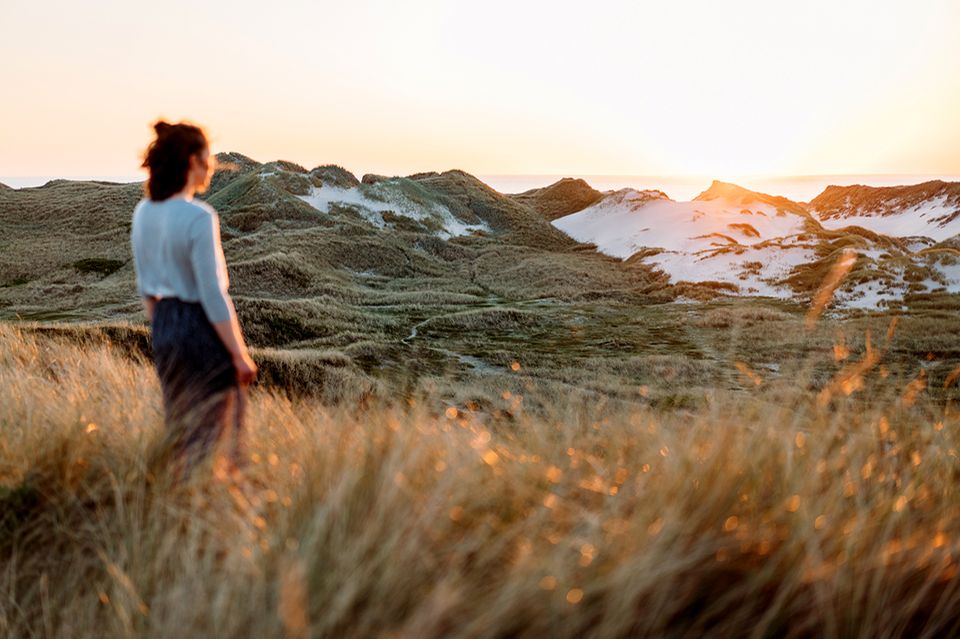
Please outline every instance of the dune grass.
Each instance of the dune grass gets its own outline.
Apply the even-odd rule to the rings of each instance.
[[[921,384],[858,383],[881,378],[877,365],[845,366],[819,391],[808,390],[807,380],[783,377],[745,392],[708,391],[695,409],[660,410],[646,404],[558,398],[531,412],[531,397],[503,391],[509,410],[494,413],[472,403],[447,404],[419,391],[394,404],[344,403],[334,408],[267,389],[252,392],[248,423],[250,466],[241,477],[230,477],[215,458],[185,482],[174,483],[162,462],[159,389],[149,360],[118,351],[106,341],[74,344],[0,324],[0,635],[57,637],[286,637],[719,636],[945,636],[960,632],[959,418],[950,404],[931,401]],[[755,373],[744,363],[738,371],[749,381]]]

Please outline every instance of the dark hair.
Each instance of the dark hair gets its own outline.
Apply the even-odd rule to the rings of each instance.
[[[145,185],[145,193],[152,201],[162,201],[183,190],[186,185],[190,157],[201,152],[208,147],[208,141],[201,127],[186,123],[170,124],[160,119],[153,127],[157,137],[147,148],[142,167],[149,169],[149,177]]]

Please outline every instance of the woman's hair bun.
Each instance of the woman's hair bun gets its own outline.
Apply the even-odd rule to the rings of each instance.
[[[149,177],[145,186],[147,195],[154,201],[162,201],[183,189],[187,182],[191,156],[198,154],[209,147],[205,134],[200,127],[186,122],[171,124],[161,119],[152,124],[157,137],[150,144],[144,155],[143,167],[149,169]]]

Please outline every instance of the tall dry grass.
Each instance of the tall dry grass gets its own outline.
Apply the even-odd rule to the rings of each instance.
[[[568,403],[534,415],[524,410],[524,397],[511,396],[513,420],[496,423],[486,415],[424,398],[400,406],[332,407],[255,391],[247,423],[252,465],[242,478],[230,478],[214,460],[183,483],[173,483],[155,450],[163,427],[158,388],[149,361],[132,361],[105,345],[77,346],[0,327],[0,602],[0,635],[21,637],[278,637],[729,636],[946,636],[960,633],[960,464],[956,413],[925,400],[922,388],[839,387],[834,398],[804,390],[797,380],[760,384],[752,394],[709,394],[702,409],[667,412]]]

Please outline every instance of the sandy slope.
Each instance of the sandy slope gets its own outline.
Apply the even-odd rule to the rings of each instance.
[[[741,293],[778,296],[788,295],[789,291],[782,282],[793,268],[813,259],[814,242],[805,236],[809,223],[808,217],[754,198],[744,202],[743,195],[679,202],[671,200],[659,192],[625,189],[609,194],[590,208],[554,221],[554,225],[578,241],[596,244],[599,250],[610,255],[626,259],[646,249],[657,249],[643,259],[666,272],[673,282],[688,281],[715,281],[729,284]]]

